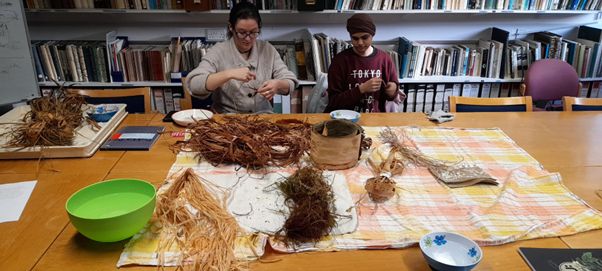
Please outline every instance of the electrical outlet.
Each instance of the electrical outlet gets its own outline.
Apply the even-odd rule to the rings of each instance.
[[[222,41],[226,39],[226,30],[221,28],[214,28],[212,29],[207,29],[207,34],[206,36],[208,41]]]

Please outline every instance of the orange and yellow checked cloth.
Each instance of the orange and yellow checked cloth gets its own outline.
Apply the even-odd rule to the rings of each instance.
[[[500,182],[499,186],[479,185],[451,189],[437,181],[426,168],[407,167],[401,176],[393,177],[397,184],[397,195],[385,203],[376,205],[365,194],[364,185],[366,180],[374,176],[363,159],[355,168],[336,172],[344,175],[353,199],[358,202],[356,209],[359,221],[357,229],[354,233],[332,236],[316,244],[309,244],[296,250],[334,250],[390,248],[400,248],[416,244],[422,235],[432,231],[448,231],[460,233],[484,245],[499,245],[519,240],[568,235],[590,230],[602,228],[602,213],[592,208],[562,185],[560,174],[547,172],[540,164],[499,129],[468,129],[429,127],[393,127],[398,134],[403,130],[413,144],[423,153],[434,158],[451,161],[456,161],[479,166]],[[141,233],[130,241],[124,250],[118,265],[133,264],[153,264],[156,260],[152,252],[152,243]],[[241,238],[238,254],[241,258],[251,259],[262,254],[266,235],[255,235],[249,239]],[[175,172],[184,167],[193,167],[198,175],[211,169],[204,163],[198,163],[189,156],[181,153],[169,172]],[[387,148],[378,141],[378,133],[385,127],[364,127],[367,134],[374,141],[372,157],[386,156]],[[273,247],[281,251],[292,251],[274,240],[269,239]]]

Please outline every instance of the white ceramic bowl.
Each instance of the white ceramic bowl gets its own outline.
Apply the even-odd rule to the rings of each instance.
[[[212,118],[214,114],[210,111],[202,109],[187,109],[189,110],[184,110],[176,112],[172,116],[173,121],[177,124],[183,126],[187,126],[199,120],[203,120]]]
[[[432,232],[422,237],[419,244],[421,250],[429,265],[434,269],[440,271],[458,271],[471,270],[479,263],[483,256],[482,251],[476,243],[470,239],[459,234],[447,232]]]
[[[350,110],[335,110],[330,113],[331,118],[334,119],[343,119],[348,120],[353,122],[357,122],[358,121],[360,117],[360,113]]]

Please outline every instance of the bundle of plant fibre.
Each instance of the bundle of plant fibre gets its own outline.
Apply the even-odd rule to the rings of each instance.
[[[197,151],[200,157],[204,158],[215,166],[220,164],[235,163],[247,168],[261,168],[267,166],[286,166],[298,162],[302,155],[309,149],[311,127],[308,123],[292,120],[283,120],[279,122],[273,122],[254,116],[226,116],[221,120],[212,119],[199,121],[189,127],[192,137],[186,144],[177,145],[175,149]]]
[[[206,187],[208,183],[203,181],[189,168],[173,180],[172,184],[165,192],[158,195],[157,200],[156,215],[159,222],[159,228],[162,232],[158,247],[159,261],[159,266],[164,266],[165,252],[175,244],[181,250],[181,255],[178,260],[178,269],[197,270],[238,270],[240,266],[235,257],[235,243],[239,228],[235,219],[226,210],[224,202],[220,203],[208,191]]]
[[[421,167],[426,167],[435,178],[444,183],[450,187],[461,187],[473,185],[479,183],[498,185],[497,180],[493,178],[481,168],[477,166],[463,164],[462,161],[452,162],[436,159],[427,156],[422,153],[416,148],[403,143],[409,139],[405,133],[401,133],[402,142],[398,137],[390,128],[386,128],[381,132],[379,136],[382,142],[391,145],[391,152],[397,152],[404,158],[403,163],[408,162]]]
[[[335,217],[334,196],[332,188],[324,179],[322,171],[310,166],[306,166],[298,170],[284,181],[277,184],[278,188],[285,195],[285,203],[290,210],[290,214],[283,227],[276,235],[281,240],[288,246],[293,246],[308,242],[316,242],[329,235],[331,231],[336,225]]]
[[[75,137],[75,129],[80,126],[84,120],[82,106],[86,104],[82,95],[69,93],[62,88],[52,91],[50,95],[34,99],[30,103],[31,110],[23,117],[23,122],[15,125],[8,133],[10,139],[7,144],[8,147],[54,146],[65,146],[72,145]]]

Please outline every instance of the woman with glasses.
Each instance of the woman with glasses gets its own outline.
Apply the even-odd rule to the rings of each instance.
[[[259,11],[254,4],[247,2],[240,2],[231,9],[229,17],[228,30],[228,39],[213,46],[203,58],[199,66],[189,73],[184,83],[188,85],[192,95],[201,98],[206,98],[213,93],[213,110],[219,113],[268,113],[273,111],[270,101],[276,94],[287,95],[298,86],[297,78],[287,67],[281,59],[276,49],[266,41],[257,40],[262,26]]]

